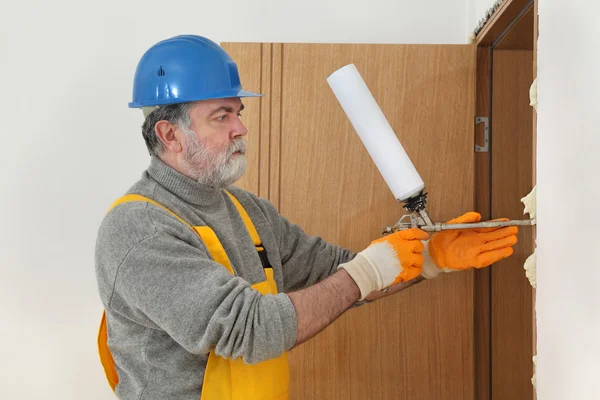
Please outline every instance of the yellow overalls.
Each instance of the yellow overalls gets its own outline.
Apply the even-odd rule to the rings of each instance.
[[[289,385],[289,368],[286,352],[278,358],[269,360],[253,365],[245,364],[240,357],[236,361],[218,356],[211,349],[208,360],[203,381],[201,400],[281,400],[288,399]],[[234,271],[224,249],[214,231],[209,226],[191,226],[165,207],[148,198],[135,194],[130,194],[121,198],[114,203],[109,210],[122,203],[137,201],[147,202],[162,208],[168,212],[199,235],[205,244],[213,259],[224,267],[234,276]],[[266,280],[251,286],[264,295],[277,293],[277,287],[273,277],[273,271],[266,261],[266,255],[259,236],[249,216],[239,201],[231,193],[226,192],[234,203],[254,243],[263,264]],[[98,345],[100,357],[106,375],[113,392],[119,380],[107,342],[108,338],[105,313],[103,313],[98,338]]]

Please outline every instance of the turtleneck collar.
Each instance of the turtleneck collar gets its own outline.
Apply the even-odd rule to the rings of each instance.
[[[166,164],[156,156],[152,156],[150,165],[147,171],[148,175],[158,183],[177,196],[186,201],[201,206],[206,206],[216,203],[221,197],[221,190],[213,187],[202,184],[193,179],[182,174]]]

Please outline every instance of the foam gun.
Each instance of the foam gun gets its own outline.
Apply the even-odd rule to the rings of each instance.
[[[426,209],[427,197],[424,183],[360,74],[354,64],[349,64],[336,71],[326,79],[339,102],[391,191],[395,197],[409,213],[405,215],[393,226],[385,229],[383,233],[391,233],[397,231],[416,227],[429,232],[436,232],[446,230],[485,228],[493,228],[509,226],[531,226],[536,224],[535,219],[527,220],[516,220],[497,222],[487,222],[460,224],[433,223]]]

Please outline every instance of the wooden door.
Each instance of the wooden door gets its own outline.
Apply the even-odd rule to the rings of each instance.
[[[473,146],[475,50],[473,46],[427,45],[261,44],[262,76],[260,89],[269,96],[261,100],[260,121],[253,128],[260,136],[260,162],[259,183],[261,195],[269,198],[285,216],[308,232],[355,251],[360,251],[404,213],[401,206],[395,201],[327,84],[325,78],[337,69],[349,63],[355,63],[424,180],[429,194],[429,210],[434,220],[443,221],[472,209],[474,198],[474,165]],[[473,273],[446,274],[434,281],[422,283],[396,295],[350,311],[316,337],[290,352],[292,399],[474,399]],[[248,62],[242,55],[245,44],[224,44],[243,72]]]
[[[520,199],[530,192],[534,184],[534,149],[533,110],[530,105],[529,90],[533,80],[534,8],[531,6],[493,50],[492,78],[492,217],[497,218],[501,216],[516,219],[523,219],[523,206]],[[532,384],[534,347],[533,332],[534,327],[533,292],[523,269],[524,261],[534,252],[534,229],[524,227],[519,234],[514,256],[495,265],[491,272],[491,331],[492,399],[533,399],[534,389]]]

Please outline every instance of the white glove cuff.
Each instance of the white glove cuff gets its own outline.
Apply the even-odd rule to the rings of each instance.
[[[359,253],[354,259],[344,264],[339,264],[338,269],[342,268],[345,269],[358,286],[360,291],[360,300],[362,300],[372,292],[379,289],[379,282],[381,278],[378,276],[377,271],[364,256]]]
[[[427,279],[433,279],[439,276],[442,270],[437,267],[434,262],[429,252],[428,248],[429,240],[423,242],[425,248],[422,254],[424,258],[424,262],[422,267],[422,271],[421,275]]]

